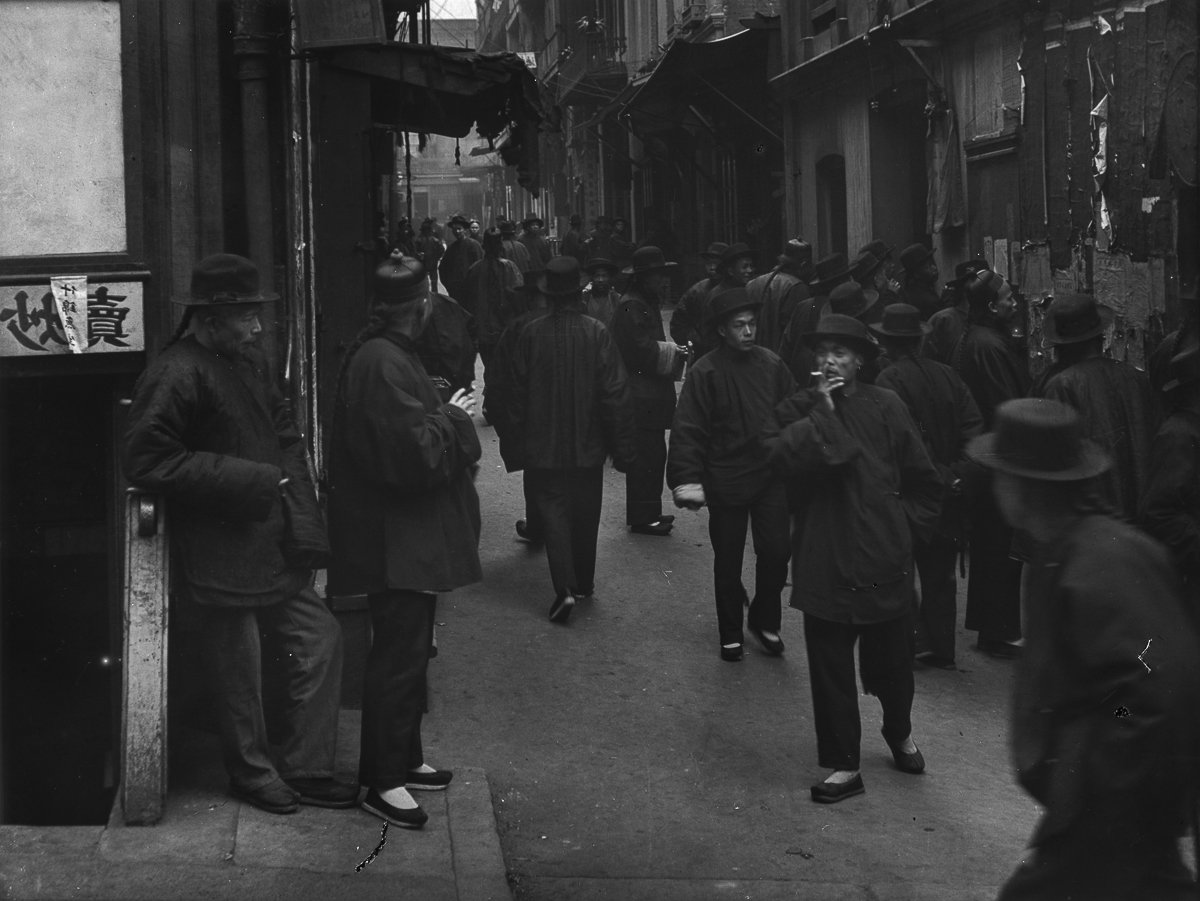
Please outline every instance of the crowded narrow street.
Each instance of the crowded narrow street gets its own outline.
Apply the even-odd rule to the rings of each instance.
[[[439,656],[430,664],[431,714],[425,721],[426,757],[440,766],[479,766],[488,772],[507,867],[519,899],[859,898],[989,899],[1016,865],[1037,817],[1037,807],[1014,783],[1007,742],[1012,663],[976,652],[960,625],[967,581],[960,580],[959,671],[918,668],[913,730],[929,765],[924,776],[898,772],[879,733],[880,707],[874,698],[862,696],[864,797],[837,806],[813,805],[808,786],[819,777],[800,613],[785,606],[782,633],[788,651],[780,658],[766,656],[751,642],[741,663],[723,663],[717,652],[707,514],[679,511],[670,537],[632,535],[624,524],[623,477],[606,468],[595,599],[581,603],[566,626],[546,621],[550,592],[544,552],[516,538],[512,523],[523,515],[520,474],[504,473],[493,430],[475,417],[485,452],[476,484],[481,498],[483,582],[441,597],[437,611]],[[747,581],[752,584],[753,554],[747,549]]]

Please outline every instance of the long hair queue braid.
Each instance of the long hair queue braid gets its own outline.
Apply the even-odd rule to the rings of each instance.
[[[164,350],[180,340],[187,332],[191,324],[194,307],[189,305],[185,307],[180,322],[171,338],[164,347]]]

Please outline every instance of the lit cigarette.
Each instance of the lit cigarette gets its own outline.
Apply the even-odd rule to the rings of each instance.
[[[819,376],[823,375],[823,371],[812,371],[810,374],[813,376]]]

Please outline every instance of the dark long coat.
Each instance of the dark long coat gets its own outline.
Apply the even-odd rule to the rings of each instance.
[[[1019,783],[1046,808],[1032,840],[1036,846],[1078,831],[1113,842],[1109,847],[1098,847],[1094,867],[1113,867],[1112,878],[1119,881],[1128,863],[1106,858],[1105,854],[1154,835],[1170,843],[1185,827],[1188,803],[1197,779],[1196,755],[1200,752],[1200,645],[1185,616],[1180,586],[1164,549],[1139,531],[1105,515],[1086,516],[1074,531],[1044,550],[1045,556],[1031,567],[1027,606],[1027,648],[1018,666],[1011,740]],[[1075,874],[1066,874],[1058,891],[1049,890],[1038,897],[1067,898]],[[1115,890],[1112,897],[1134,897]]]
[[[1168,417],[1159,430],[1153,444],[1148,483],[1141,502],[1139,521],[1143,528],[1166,546],[1171,553],[1190,591],[1189,609],[1195,621],[1200,624],[1200,413],[1190,409],[1178,409]]]
[[[686,346],[690,343],[699,345],[701,337],[701,327],[704,303],[710,289],[717,283],[718,279],[706,277],[695,283],[684,292],[671,316],[670,333],[674,341],[681,346]]]
[[[280,549],[285,527],[278,483],[286,477],[312,490],[302,439],[290,418],[283,396],[272,384],[265,358],[254,352],[248,360],[229,360],[204,347],[191,335],[165,349],[139,379],[128,418],[122,466],[131,484],[166,495],[181,590],[197,603],[214,606],[265,606],[290,597],[306,585],[312,573],[288,565]],[[298,524],[309,529],[319,524],[311,521]]]
[[[658,300],[635,287],[630,287],[622,297],[612,322],[612,333],[629,378],[630,389],[634,404],[636,426],[641,429],[670,429],[676,400],[673,372],[662,372],[660,343],[665,343],[666,339]]]
[[[502,455],[510,472],[519,469],[560,469],[601,467],[610,454],[622,469],[636,456],[633,404],[620,355],[605,326],[571,306],[555,306],[521,325],[513,341],[506,434],[502,434]]]
[[[475,263],[482,259],[484,255],[481,244],[467,234],[446,247],[438,268],[442,289],[451,297],[461,303],[463,299],[463,290],[468,269]]]
[[[498,257],[485,257],[471,266],[463,281],[461,305],[473,316],[474,337],[478,345],[485,346],[495,345],[507,324],[521,314],[515,305],[524,299],[516,297],[516,291],[522,280],[520,269],[512,260]]]
[[[954,348],[950,365],[968,386],[979,408],[986,430],[992,427],[996,407],[1004,401],[1025,397],[1030,390],[1031,382],[1027,362],[1006,340],[997,330],[985,324],[970,324]]]
[[[330,589],[339,594],[359,594],[394,589],[439,593],[479,581],[482,576],[477,548],[480,531],[479,502],[472,479],[481,450],[472,419],[465,411],[441,401],[410,340],[392,327],[381,336],[367,340],[353,356],[346,371],[330,445],[330,535],[334,558],[329,573]]]
[[[471,335],[473,327],[471,314],[457,302],[441,294],[431,293],[433,308],[431,321],[418,342],[418,353],[429,376],[439,376],[447,380],[455,390],[462,389],[470,390],[475,374],[475,361],[477,350]]]
[[[876,386],[894,391],[903,400],[923,438],[931,459],[941,475],[946,491],[937,532],[956,541],[963,541],[963,507],[960,493],[951,493],[951,486],[957,481],[969,481],[975,467],[965,456],[966,442],[983,432],[982,417],[967,387],[952,369],[936,362],[904,356],[882,371],[876,380]]]
[[[798,304],[811,296],[808,286],[797,273],[778,267],[770,272],[751,279],[745,287],[751,298],[764,302],[757,315],[758,324],[756,339],[756,345],[776,353],[780,350],[784,332]]]
[[[877,623],[907,614],[912,600],[913,541],[930,538],[940,515],[943,482],[904,403],[893,391],[859,383],[854,394],[836,399],[837,411],[830,411],[814,390],[802,390],[780,405],[764,435],[774,471],[804,498],[794,515],[792,606],[825,620],[843,623]]]
[[[521,235],[517,240],[527,249],[530,268],[537,270],[545,269],[547,264],[552,257],[550,245],[546,238],[540,234],[535,235],[527,232]]]

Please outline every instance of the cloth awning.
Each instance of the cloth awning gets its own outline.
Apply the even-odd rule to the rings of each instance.
[[[768,124],[767,105],[769,29],[752,28],[715,41],[693,43],[680,40],[673,42],[651,74],[624,104],[623,116],[635,134],[660,135],[680,128],[686,119],[695,115],[694,108],[701,108],[739,128],[756,128],[782,142],[782,137]]]

